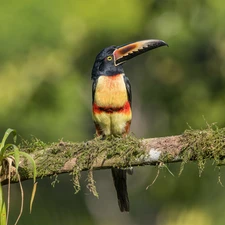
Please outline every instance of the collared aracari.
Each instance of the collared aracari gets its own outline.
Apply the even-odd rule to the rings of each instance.
[[[92,104],[93,118],[96,129],[96,133],[99,137],[101,135],[104,137],[110,135],[118,135],[125,136],[129,132],[132,116],[131,104],[132,98],[131,86],[128,78],[125,76],[123,68],[123,63],[132,58],[143,53],[156,48],[167,45],[163,40],[145,40],[143,41],[139,41],[120,46],[111,46],[104,49],[97,55],[92,71],[92,77],[93,82],[92,89]],[[121,211],[129,211],[129,201],[126,182],[126,170],[117,168],[112,168],[112,174],[117,194],[119,207]]]

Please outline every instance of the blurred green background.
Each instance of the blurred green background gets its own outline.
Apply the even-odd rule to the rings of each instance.
[[[138,137],[153,137],[180,134],[190,126],[195,129],[207,127],[204,117],[210,124],[216,122],[221,127],[225,126],[224,106],[225,100],[225,4],[222,0],[206,1],[127,0],[121,1],[92,0],[80,1],[44,1],[33,0],[7,1],[1,0],[0,15],[0,136],[10,127],[16,129],[21,136],[28,139],[33,135],[46,142],[58,141],[60,139],[74,141],[83,141],[93,138],[94,128],[91,116],[91,71],[96,55],[104,48],[111,45],[120,45],[128,42],[152,38],[165,40],[171,47],[158,49],[133,59],[124,66],[133,88],[133,111],[132,132]],[[23,182],[26,202],[24,212],[19,224],[24,225],[59,225],[63,224],[90,225],[111,225],[115,224],[132,225],[202,225],[225,225],[225,189],[217,183],[218,170],[208,161],[207,168],[199,179],[197,165],[193,163],[186,166],[182,175],[178,178],[179,164],[169,165],[170,170],[177,176],[172,176],[165,170],[161,172],[159,177],[153,186],[146,188],[154,179],[158,170],[153,167],[136,168],[133,176],[128,178],[131,207],[130,214],[120,214],[110,171],[98,171],[94,173],[100,198],[96,199],[86,189],[86,172],[82,173],[82,191],[75,196],[69,174],[59,176],[60,182],[54,189],[51,185],[52,180],[48,178],[39,180],[37,195],[33,207],[33,213],[28,215],[32,181]],[[19,212],[20,194],[18,185],[14,183],[12,192],[10,224],[14,222]],[[223,167],[221,168],[221,178],[225,183]]]

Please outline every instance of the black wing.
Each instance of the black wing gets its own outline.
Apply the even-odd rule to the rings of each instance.
[[[130,104],[131,107],[132,105],[132,96],[131,85],[129,80],[128,77],[124,76],[124,80],[126,87],[128,98],[128,100]]]
[[[93,79],[92,90],[92,105],[94,103],[95,91],[96,91],[97,81],[98,81],[96,78],[94,81]]]

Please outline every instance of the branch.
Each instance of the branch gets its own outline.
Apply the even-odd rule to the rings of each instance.
[[[75,186],[79,188],[79,182],[80,172],[84,170],[105,169],[112,167],[124,167],[148,165],[156,165],[160,163],[168,163],[182,161],[182,165],[191,160],[198,161],[199,171],[203,170],[206,159],[213,159],[216,163],[216,165],[221,164],[225,156],[225,128],[219,129],[216,127],[209,127],[205,130],[193,130],[187,131],[182,135],[166,137],[144,139],[140,140],[132,136],[124,138],[118,137],[113,137],[103,140],[96,138],[90,141],[78,143],[66,142],[61,141],[58,143],[46,144],[37,139],[32,140],[30,143],[24,142],[21,144],[20,149],[30,154],[36,162],[37,168],[37,177],[41,177],[64,173],[70,173],[73,175]],[[21,180],[31,179],[33,177],[32,170],[32,166],[25,158],[21,158],[19,169]],[[7,169],[3,169],[0,178],[0,182],[5,183],[8,176]],[[18,180],[14,177],[11,182],[18,182]]]

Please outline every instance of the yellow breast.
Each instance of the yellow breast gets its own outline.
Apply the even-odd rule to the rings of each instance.
[[[128,98],[125,84],[123,76],[125,75],[123,74],[118,74],[120,75],[110,76],[99,76],[95,94],[95,103],[100,107],[121,107],[126,103]]]

